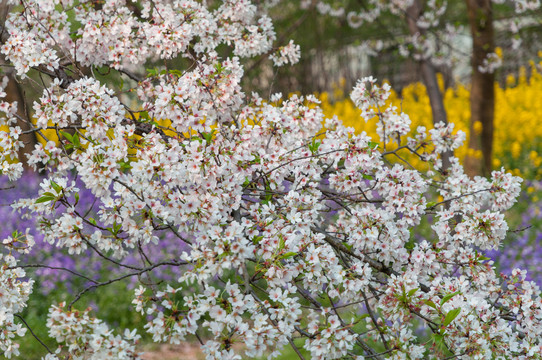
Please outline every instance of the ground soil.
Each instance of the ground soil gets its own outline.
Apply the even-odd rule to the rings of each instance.
[[[179,345],[166,345],[168,344],[154,345],[141,350],[144,351],[144,355],[142,357],[143,360],[201,360],[206,359],[202,353],[197,344],[186,343]]]

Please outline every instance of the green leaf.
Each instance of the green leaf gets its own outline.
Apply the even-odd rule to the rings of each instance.
[[[88,219],[88,220],[90,224],[91,222],[91,224],[96,226],[97,224],[95,219],[91,217]]]
[[[60,194],[62,190],[62,187],[56,183],[52,180],[51,179],[50,183],[52,187],[56,192],[58,194]]]
[[[251,162],[251,164],[259,164],[261,163],[261,159],[259,155],[257,154],[253,154],[254,158]]]
[[[439,349],[445,349],[445,346],[444,337],[442,334],[434,333],[432,335],[433,344]]]
[[[280,250],[284,249],[285,245],[285,241],[283,237],[279,233],[279,238],[278,251],[282,251]]]
[[[434,207],[435,205],[436,207],[437,202],[428,202],[426,205],[426,209],[429,209]]]
[[[151,76],[156,76],[161,72],[158,70],[159,69],[155,67],[154,69],[146,69],[147,73]]]
[[[121,224],[117,224],[116,221],[113,225],[113,229],[115,234],[118,234],[120,230],[122,225]]]
[[[483,255],[478,253],[478,251],[475,251],[475,258],[478,260],[482,261],[487,260],[491,260],[491,259]]]
[[[461,308],[457,308],[450,310],[446,315],[444,321],[442,325],[445,327],[449,325],[459,314],[461,312]]]
[[[370,316],[369,314],[365,313],[363,314],[362,314],[358,316],[357,315],[355,319],[356,321],[357,322],[366,318]]]
[[[420,289],[417,288],[413,288],[415,289],[411,289],[407,294],[408,297],[410,297]]]
[[[71,143],[73,143],[73,136],[67,132],[63,131],[60,131],[60,134],[65,137],[67,141]]]
[[[219,62],[215,64],[215,68],[218,73],[220,73],[222,71],[223,67],[222,63]]]
[[[436,304],[431,300],[425,300],[424,303],[430,307],[436,310],[437,310]]]
[[[456,295],[460,293],[460,291],[456,291],[456,292],[449,294],[445,295],[441,300],[440,303],[441,307],[443,305]]]
[[[312,143],[308,145],[308,147],[311,152],[311,153],[316,154],[320,145],[321,145],[321,141],[317,140],[313,140],[313,142]]]
[[[375,142],[370,141],[368,144],[369,147],[373,149],[376,149],[377,148],[379,144]]]
[[[81,146],[78,134],[76,132],[73,136],[73,144],[76,148],[81,147]]]
[[[151,119],[147,111],[140,111],[139,114],[139,120],[142,120],[151,121]]]
[[[96,164],[101,164],[104,160],[104,155],[102,154],[97,154],[93,156],[92,159]]]
[[[210,131],[212,132],[202,133],[202,135],[207,143],[208,144],[210,144],[212,141],[213,135],[214,137],[215,130]]]
[[[122,171],[126,171],[131,169],[132,167],[129,161],[128,162],[124,161],[119,161],[118,165],[119,164]]]
[[[39,198],[35,201],[36,205],[38,203],[43,203],[55,200],[56,198],[57,197],[48,192],[46,193],[45,193]]]
[[[295,256],[299,253],[293,252],[288,252],[284,254],[280,257],[283,259],[290,258]]]
[[[70,38],[75,42],[77,41],[75,40],[81,39],[83,36],[84,35],[73,32],[70,32]]]
[[[77,205],[79,201],[79,193],[75,193],[74,197],[75,199],[75,204],[73,205]]]

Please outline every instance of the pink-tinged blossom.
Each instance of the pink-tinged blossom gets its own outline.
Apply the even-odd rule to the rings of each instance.
[[[491,172],[491,188],[490,192],[492,199],[491,209],[493,210],[504,211],[509,209],[515,202],[521,190],[521,186],[522,179],[514,176],[506,172],[503,167],[501,170]]]
[[[140,359],[135,346],[140,336],[136,334],[135,330],[131,331],[125,329],[124,336],[116,335],[100,320],[89,316],[88,310],[84,311],[72,311],[65,308],[66,303],[61,303],[57,306],[53,305],[50,309],[47,320],[47,324],[49,329],[49,335],[54,338],[61,344],[61,349],[65,349],[76,356],[90,356],[96,359],[104,359],[113,354],[119,359]]]
[[[23,280],[26,276],[25,270],[17,267],[17,261],[13,255],[0,255],[0,259],[2,266],[0,273],[0,328],[2,328],[3,335],[0,341],[0,349],[4,354],[8,358],[19,355],[19,344],[13,341],[16,336],[24,336],[27,330],[24,325],[15,320],[14,315],[21,312],[25,307],[32,290],[34,280]]]
[[[0,52],[8,58],[14,65],[18,75],[24,75],[33,67],[41,65],[45,65],[49,70],[54,71],[59,65],[59,60],[57,54],[53,49],[47,48],[47,44],[44,44],[41,40],[36,38],[35,34],[23,32],[18,29],[14,29],[10,31],[10,35],[8,41],[3,44],[0,50]]]
[[[279,67],[288,64],[295,65],[300,59],[300,49],[299,45],[294,44],[291,39],[288,44],[279,48],[277,52],[270,57],[274,64],[274,65]]]
[[[453,123],[446,124],[442,122],[438,122],[440,123],[435,124],[435,128],[429,130],[432,139],[437,153],[443,153],[448,151],[452,151],[456,149],[462,145],[466,138],[466,134],[462,131],[458,131],[457,134],[452,134],[454,127]]]
[[[381,87],[376,84],[376,79],[371,76],[369,77],[365,77],[358,81],[351,94],[351,98],[354,103],[362,112],[361,116],[367,121],[377,114],[380,110],[378,109],[385,105],[385,102],[389,97],[391,93],[391,89],[390,85],[386,83]]]

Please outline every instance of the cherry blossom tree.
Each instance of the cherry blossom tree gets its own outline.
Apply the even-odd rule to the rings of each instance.
[[[190,0],[132,2],[128,1],[16,0],[3,28],[1,51],[20,77],[41,88],[42,96],[33,103],[33,115],[26,131],[17,126],[17,104],[1,101],[1,174],[16,182],[22,175],[22,164],[17,161],[22,133],[33,133],[41,140],[27,156],[30,165],[46,174],[35,197],[13,203],[14,210],[38,219],[44,240],[77,257],[88,248],[124,272],[105,280],[71,271],[70,275],[93,280],[67,302],[51,304],[46,326],[59,348],[50,348],[36,335],[36,340],[43,344],[45,359],[138,359],[138,335],[133,329],[112,329],[91,309],[77,310],[79,300],[92,291],[99,292],[111,284],[137,277],[139,284],[133,298],[134,311],[148,316],[145,328],[155,342],[177,344],[188,339],[199,340],[208,359],[273,358],[289,346],[304,360],[307,352],[312,359],[539,358],[542,351],[542,301],[539,288],[518,269],[509,277],[499,276],[482,251],[497,248],[509,231],[503,212],[512,206],[520,190],[520,179],[500,169],[487,178],[466,176],[457,159],[450,158],[450,168],[445,172],[441,155],[457,148],[466,135],[453,132],[453,124],[437,123],[433,129],[418,128],[415,136],[409,139],[410,118],[386,101],[391,89],[370,77],[359,80],[351,95],[366,119],[378,122],[378,140],[343,126],[337,118],[325,119],[315,96],[246,95],[240,85],[245,59],[267,53],[278,67],[298,60],[300,51],[293,42],[273,49],[275,33],[265,7],[243,0],[207,4]],[[30,330],[21,314],[32,292],[34,280],[26,273],[31,266],[24,257],[35,244],[30,232],[22,230],[3,240],[0,275],[0,348],[6,358],[23,352],[16,339]],[[165,231],[173,233],[188,250],[181,255],[151,262],[145,251]],[[90,217],[77,196],[82,186],[93,192],[96,218]],[[177,279],[166,283],[153,281],[153,275],[166,265],[177,269]],[[431,225],[432,237],[417,239],[413,234],[423,220]],[[403,160],[406,152],[420,158],[427,167],[418,170]],[[127,255],[137,253],[142,261],[136,266],[123,263]],[[182,59],[185,66],[172,69],[170,59]],[[227,47],[231,57],[218,56]]]

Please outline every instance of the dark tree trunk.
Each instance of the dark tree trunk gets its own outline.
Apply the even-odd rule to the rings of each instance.
[[[475,150],[481,150],[483,158],[468,156],[465,160],[465,169],[469,175],[482,175],[487,176],[491,171],[492,163],[494,121],[495,93],[495,76],[493,72],[481,72],[479,68],[488,54],[493,52],[495,47],[494,40],[493,18],[491,0],[466,0],[469,20],[473,42],[472,65],[471,96],[470,94],[471,115],[469,148]],[[475,125],[479,121],[483,130],[479,133],[475,133]]]

